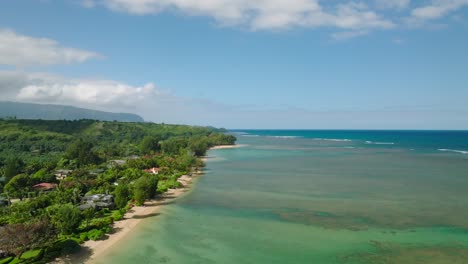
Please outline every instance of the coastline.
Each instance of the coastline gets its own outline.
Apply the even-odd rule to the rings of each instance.
[[[215,146],[208,149],[210,150],[227,149],[231,149],[243,147],[248,146],[244,144],[235,144],[233,145],[223,145]],[[212,157],[206,156],[202,156],[200,159],[204,162],[207,162],[209,160],[214,158]]]
[[[123,239],[140,224],[143,219],[155,216],[167,205],[188,192],[195,178],[199,177],[203,173],[198,170],[192,173],[192,176],[184,175],[177,180],[183,185],[183,188],[175,189],[170,189],[165,193],[159,197],[145,202],[143,206],[136,206],[132,208],[127,212],[122,220],[114,222],[113,227],[114,232],[108,235],[107,239],[95,241],[89,240],[84,243],[79,253],[61,257],[50,263],[58,264],[71,263],[85,263],[92,264],[97,258],[101,256],[121,240]]]
[[[155,216],[167,205],[186,194],[190,190],[194,180],[204,173],[202,170],[197,169],[192,172],[191,176],[187,175],[181,176],[178,180],[183,186],[183,188],[173,189],[169,189],[167,192],[156,198],[145,202],[143,206],[135,206],[128,211],[122,220],[114,222],[113,227],[114,232],[108,235],[107,239],[95,241],[90,240],[83,243],[80,252],[66,256],[63,256],[50,263],[57,264],[74,264],[83,263],[90,264],[94,263],[96,259],[103,255],[116,244],[123,239],[140,224],[143,219]],[[242,147],[246,145],[221,145],[210,148],[209,150],[222,149],[229,149]],[[200,158],[205,162],[210,158],[207,156]]]
[[[248,145],[236,144],[234,145],[221,145],[212,147],[208,150],[224,149],[227,149],[238,148],[247,146]]]

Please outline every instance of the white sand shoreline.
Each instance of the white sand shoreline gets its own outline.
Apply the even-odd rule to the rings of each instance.
[[[196,178],[204,172],[198,170],[192,173],[192,176],[184,175],[177,180],[185,187],[177,189],[171,189],[159,197],[145,202],[144,206],[136,206],[131,209],[125,214],[124,219],[117,221],[113,224],[113,230],[117,230],[113,233],[108,235],[108,238],[104,240],[94,241],[87,241],[82,245],[83,249],[79,253],[68,256],[60,257],[51,263],[57,264],[72,263],[84,263],[91,264],[116,244],[127,236],[131,231],[135,229],[142,220],[149,217],[157,215],[168,202],[180,197],[187,192],[188,192],[195,177]],[[210,148],[210,150],[221,149],[229,149],[243,147],[247,145],[221,145]],[[202,160],[206,162],[210,157],[202,157]]]
[[[245,147],[249,145],[243,144],[236,144],[234,145],[221,145],[212,147],[208,150],[228,149],[231,149]],[[204,163],[205,162],[209,160],[213,159],[213,157],[206,156],[202,156],[201,159]]]
[[[194,179],[203,173],[199,171],[195,171],[192,176],[184,175],[177,180],[185,187],[177,189],[171,189],[159,197],[145,202],[144,206],[135,206],[126,213],[124,219],[117,221],[113,224],[113,230],[117,230],[113,233],[108,235],[108,238],[104,240],[94,241],[87,241],[82,245],[82,249],[79,253],[59,258],[52,263],[56,264],[73,263],[92,263],[125,237],[140,224],[143,219],[157,215],[165,205],[179,197],[188,192]]]
[[[211,147],[210,150],[221,149],[227,149],[238,148],[248,146],[246,145],[240,144],[237,144],[233,145],[222,145]]]

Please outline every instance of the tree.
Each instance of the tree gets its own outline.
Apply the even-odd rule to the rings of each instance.
[[[20,174],[15,176],[6,184],[4,188],[5,192],[9,194],[11,197],[18,198],[21,200],[25,197],[30,190],[31,192],[31,185],[30,187],[31,182],[29,176],[24,174]]]
[[[51,206],[47,208],[47,212],[50,218],[52,224],[59,230],[61,234],[68,234],[73,233],[79,225],[82,219],[81,213],[79,209],[71,204],[57,204]]]
[[[22,168],[24,167],[24,163],[20,158],[14,157],[15,158],[10,158],[6,160],[5,165],[4,171],[4,175],[6,178],[6,182],[7,182],[13,177],[21,173]]]
[[[134,184],[134,198],[137,204],[139,205],[143,205],[145,200],[151,198],[153,198],[156,193],[158,181],[156,176],[143,176],[136,180]]]
[[[120,209],[125,207],[127,204],[129,200],[131,194],[128,185],[124,184],[119,184],[116,188],[114,193],[115,197],[115,203],[118,209],[119,208]]]
[[[164,153],[169,154],[178,154],[182,151],[181,150],[186,148],[188,144],[188,142],[186,138],[182,138],[182,137],[177,138],[173,137],[175,138],[170,138],[166,140],[161,143],[161,149]]]
[[[3,251],[9,254],[13,254],[19,256],[26,251],[32,249],[36,248],[43,247],[49,244],[56,236],[54,228],[45,220],[40,221],[29,223],[12,224],[4,226],[0,230],[0,251]]]
[[[131,168],[127,168],[122,172],[122,176],[126,179],[124,180],[130,181],[138,179],[148,174],[140,169]]]
[[[159,151],[160,149],[159,141],[161,141],[161,137],[157,136],[146,136],[142,141],[140,144],[140,149],[141,153],[145,154],[149,154],[153,152]]]
[[[204,138],[198,138],[191,140],[189,144],[189,149],[197,156],[202,156],[206,155],[206,151],[208,150],[209,146],[207,140]]]
[[[85,139],[80,138],[71,143],[66,152],[64,156],[68,159],[76,159],[78,167],[90,164],[97,164],[101,161],[97,154],[93,151],[94,145],[91,141],[83,140]]]

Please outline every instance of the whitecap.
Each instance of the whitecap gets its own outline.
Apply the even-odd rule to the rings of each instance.
[[[338,139],[322,138],[313,138],[313,140],[326,141],[342,142],[350,142],[353,140],[347,139]]]
[[[468,154],[468,151],[459,150],[445,149],[438,149],[439,151],[448,152],[452,152],[464,154]]]
[[[275,138],[286,139],[301,138],[300,136],[268,136],[266,137]]]
[[[381,145],[393,145],[396,143],[390,142],[377,142],[369,141],[365,141],[366,144],[370,144]]]

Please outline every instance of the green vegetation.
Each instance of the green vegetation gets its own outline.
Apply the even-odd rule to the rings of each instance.
[[[112,229],[113,222],[121,220],[128,209],[134,204],[139,205],[170,188],[182,187],[177,179],[183,175],[190,174],[193,169],[204,165],[198,157],[204,155],[209,148],[216,145],[235,144],[236,138],[214,128],[146,123],[107,122],[90,120],[66,121],[20,120],[12,119],[0,120],[0,176],[3,181],[0,186],[2,201],[0,209],[0,251],[4,252],[2,263],[45,262],[60,255],[76,251],[82,241],[103,239]]]

